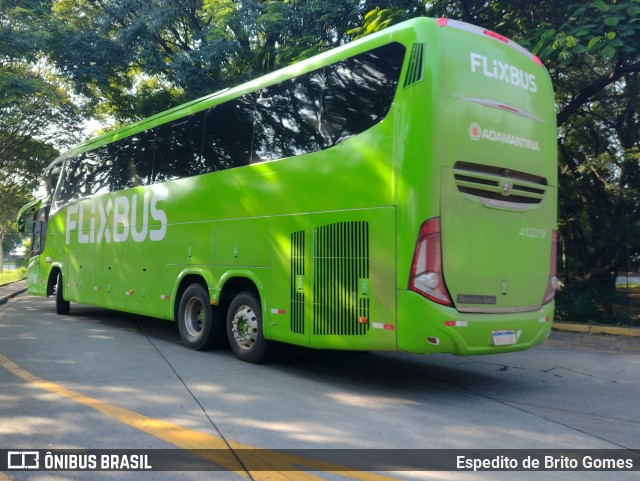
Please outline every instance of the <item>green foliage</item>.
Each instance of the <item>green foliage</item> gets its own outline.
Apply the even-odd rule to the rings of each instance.
[[[559,193],[561,246],[566,253],[566,260],[563,269],[565,283],[572,286],[600,285],[600,290],[593,300],[600,303],[603,320],[613,320],[612,301],[616,272],[638,269],[637,260],[640,256],[640,141],[640,76],[636,72],[625,77],[624,81],[604,88],[562,127],[559,141],[561,168]]]
[[[606,2],[600,0],[569,5],[567,18],[556,27],[540,24],[541,37],[535,48],[541,56],[546,57],[556,84],[559,109],[558,119],[561,126],[559,140],[561,169],[559,195],[561,246],[566,255],[562,270],[567,293],[560,293],[561,300],[581,289],[591,291],[590,302],[597,304],[600,321],[617,322],[614,308],[616,272],[638,269],[637,260],[640,256],[640,170],[639,166],[640,136],[640,2],[636,0]],[[570,308],[569,315],[579,315],[579,311],[573,303],[560,302]]]
[[[37,18],[46,18],[50,3],[44,0],[27,0],[20,2],[0,0],[0,270],[4,250],[11,250],[22,241],[15,231],[15,217],[20,207],[30,199],[29,192],[33,190],[43,169],[58,153],[56,147],[75,142],[79,138],[73,134],[79,118],[79,112],[68,91],[68,84],[50,67],[41,50],[51,38],[49,33],[40,26]]]
[[[604,68],[611,68],[615,62],[629,58],[637,60],[640,49],[640,0],[614,1],[595,0],[588,2],[581,2],[569,5],[567,9],[568,16],[561,25],[557,26],[548,21],[542,22],[539,27],[540,39],[534,47],[534,52],[545,58],[554,58],[558,65],[565,67],[582,64],[585,60],[585,55],[593,55],[601,60]]]
[[[27,190],[22,186],[18,184],[9,184],[4,181],[5,174],[0,174],[0,272],[2,272],[2,263],[4,255],[4,249],[11,250],[21,243],[21,239],[16,232],[16,215],[21,207],[30,200],[30,196]]]
[[[89,99],[94,114],[120,122],[135,120],[185,101],[241,82],[344,43],[352,38],[351,31],[358,28],[365,13],[377,6],[388,11],[399,12],[407,9],[415,14],[423,9],[421,3],[408,0],[376,2],[369,0],[346,0],[339,2],[320,0],[155,0],[148,1],[133,0],[56,0],[51,11],[35,11],[50,38],[42,50],[65,77],[71,80],[77,92]]]
[[[16,225],[16,221],[11,221],[8,226],[8,230],[4,236],[2,244],[2,250],[5,254],[11,252],[23,243],[23,238],[21,234],[17,232]]]
[[[54,39],[46,48],[46,53],[66,76],[72,79],[78,92],[94,100],[99,115],[115,117],[119,121],[138,119],[153,111],[157,112],[176,104],[235,84],[287,64],[293,60],[343,42],[346,28],[335,28],[343,21],[358,21],[353,12],[359,3],[353,0],[329,6],[324,2],[269,1],[249,0],[190,0],[179,2],[172,0],[155,0],[147,2],[136,0],[123,0],[119,2],[61,0],[54,3],[55,7],[48,21],[48,30],[55,32]]]
[[[578,285],[573,283],[563,288],[556,296],[556,313],[555,320],[561,322],[572,322],[588,323],[603,319],[598,304],[598,296],[600,289],[595,285]]]
[[[23,267],[18,269],[1,273],[0,274],[0,286],[4,285],[24,279],[27,277],[27,270]]]
[[[363,25],[348,31],[349,34],[355,38],[360,38],[375,32],[382,30],[387,27],[418,15],[419,6],[417,3],[413,9],[405,5],[405,8],[395,5],[384,8],[377,6],[372,10],[366,13],[363,20]]]
[[[57,154],[50,144],[67,145],[78,140],[73,134],[80,113],[69,94],[68,85],[51,67],[43,56],[42,49],[50,39],[49,33],[42,30],[36,19],[44,17],[50,2],[43,0],[27,0],[17,5],[13,1],[0,0],[0,69],[0,169],[16,183],[18,178],[33,184],[34,176]]]

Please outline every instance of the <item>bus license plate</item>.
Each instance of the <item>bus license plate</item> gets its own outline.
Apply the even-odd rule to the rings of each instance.
[[[494,346],[498,346],[511,345],[516,344],[517,340],[515,331],[511,330],[504,330],[500,331],[493,331],[492,336],[493,334],[493,342]]]

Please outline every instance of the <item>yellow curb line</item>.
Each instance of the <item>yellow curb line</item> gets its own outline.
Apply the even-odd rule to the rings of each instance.
[[[624,327],[595,325],[566,323],[553,323],[553,328],[562,331],[586,333],[599,334],[605,334],[634,337],[640,337],[640,328]]]

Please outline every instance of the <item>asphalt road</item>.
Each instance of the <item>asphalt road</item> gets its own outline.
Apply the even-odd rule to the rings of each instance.
[[[257,366],[237,361],[229,351],[194,352],[183,347],[174,323],[73,304],[70,316],[56,316],[52,300],[21,295],[0,306],[0,450],[133,449],[263,448],[268,449],[593,449],[640,448],[640,339],[554,332],[546,343],[526,352],[470,358],[445,355],[420,356],[391,353],[360,353],[326,352],[287,348],[270,364]],[[215,472],[42,472],[12,471],[0,474],[0,480],[132,479],[139,480],[261,479],[386,481],[401,479],[486,480],[503,479],[622,480],[639,478],[638,472],[518,472],[418,471],[346,474],[321,471],[311,462],[305,466],[315,473],[219,471]]]

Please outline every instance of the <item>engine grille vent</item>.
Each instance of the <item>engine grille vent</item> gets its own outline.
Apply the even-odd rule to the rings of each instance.
[[[343,222],[314,228],[314,307],[313,334],[318,335],[365,335],[369,328],[368,321],[361,324],[360,319],[369,319],[369,298],[360,294],[362,281],[369,278],[369,224],[363,221]]]
[[[457,188],[462,193],[478,197],[483,203],[494,206],[518,209],[523,209],[533,205],[540,204],[546,195],[548,183],[546,178],[514,170],[491,166],[466,162],[457,162],[454,167],[454,176]]]
[[[297,333],[304,334],[304,320],[305,300],[304,291],[299,283],[304,278],[305,272],[305,231],[296,231],[291,236],[291,283],[290,287],[291,303],[290,309],[291,315],[291,331]]]

